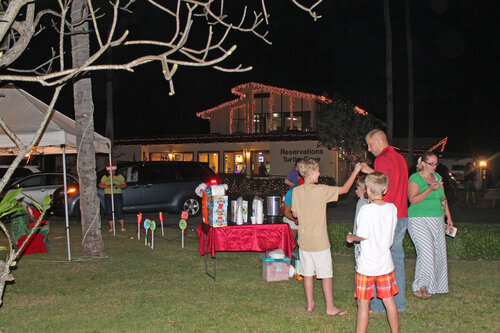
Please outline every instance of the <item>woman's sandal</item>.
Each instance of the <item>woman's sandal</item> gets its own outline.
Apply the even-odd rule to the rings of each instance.
[[[423,298],[423,292],[420,290],[416,290],[418,291],[413,291],[413,296],[417,298]]]
[[[426,287],[427,286],[424,286],[419,289],[421,290],[419,290],[423,298],[428,298],[432,296],[432,294],[428,293]]]

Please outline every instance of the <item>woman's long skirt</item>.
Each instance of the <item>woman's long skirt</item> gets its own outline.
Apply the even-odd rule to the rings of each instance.
[[[418,291],[421,287],[425,286],[429,294],[444,293],[448,293],[448,279],[447,260],[446,243],[444,229],[444,217],[409,217],[408,232],[415,246],[417,256],[416,260],[415,277],[412,287],[413,291]]]

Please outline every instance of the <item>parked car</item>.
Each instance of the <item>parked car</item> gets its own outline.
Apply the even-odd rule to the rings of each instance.
[[[442,164],[438,164],[436,168],[436,172],[442,177],[444,189],[449,205],[452,206],[456,203],[457,182],[454,176],[450,171],[446,165]],[[416,172],[416,167],[414,166],[409,169],[409,176]]]
[[[31,204],[32,200],[24,196],[23,193],[28,195],[41,204],[45,196],[49,195],[53,195],[54,191],[59,188],[64,184],[64,174],[59,172],[57,173],[42,173],[38,172],[27,176],[9,183],[1,194],[2,198],[4,196],[9,192],[19,188],[23,188],[22,192],[17,197],[18,200],[22,199],[23,202]],[[67,182],[68,186],[73,186],[78,184],[78,177],[67,173]]]
[[[34,173],[39,173],[40,169],[36,166],[28,165],[22,165],[24,166],[19,166],[14,170],[13,174],[12,174],[9,182],[12,182],[23,177],[30,175]],[[4,178],[3,177],[7,171],[10,166],[11,165],[0,165],[0,178]]]
[[[201,211],[201,198],[195,194],[195,188],[201,183],[218,184],[218,178],[207,163],[195,162],[134,162],[118,164],[116,174],[122,174],[127,183],[127,188],[123,189],[123,212],[156,212],[163,211],[171,213],[178,213],[183,210],[188,212],[190,216],[197,216]],[[78,217],[80,212],[79,204],[80,194],[77,186],[68,187],[68,211],[70,216]],[[52,205],[53,212],[57,215],[64,215],[64,196],[63,189],[58,189],[54,194]],[[101,204],[101,211],[104,212],[104,191],[98,188],[98,194]],[[97,183],[108,172],[104,170],[97,174]]]

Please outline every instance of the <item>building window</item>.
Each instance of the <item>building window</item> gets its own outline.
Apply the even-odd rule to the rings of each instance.
[[[262,92],[253,94],[254,100],[253,106],[254,108],[254,116],[253,120],[254,128],[255,133],[259,133],[261,134],[269,132],[270,128],[269,124],[270,119],[269,110],[269,103],[270,93],[262,91]]]
[[[177,161],[193,161],[194,155],[191,151],[190,153],[173,153],[172,160]]]
[[[312,130],[311,121],[311,112],[309,111],[294,111],[293,114],[293,118],[291,123],[292,125],[292,130],[298,131],[309,132]],[[288,116],[287,119],[290,120],[290,116]]]
[[[237,151],[239,152],[225,152],[224,155],[224,173],[236,173],[241,174],[239,173],[245,174],[246,169],[245,156],[243,152],[241,151]]]
[[[154,153],[150,153],[150,161],[169,161],[169,153],[167,152],[158,152]]]
[[[150,161],[193,161],[194,155],[192,152],[185,153],[179,152],[170,153],[168,152],[159,152],[155,153],[150,153]]]
[[[246,111],[244,106],[240,106],[240,107],[232,109],[231,110],[231,133],[245,133],[246,131],[247,126]]]
[[[255,133],[261,133],[259,134],[267,133],[269,128],[268,123],[269,125],[269,115],[268,113],[262,114],[264,113],[260,113],[258,114],[254,114],[254,123]]]
[[[216,173],[220,172],[219,171],[219,152],[199,152],[198,155],[198,161],[208,163],[210,168]]]
[[[271,131],[274,132],[284,132],[283,129],[283,117],[285,114],[278,112],[274,112],[272,115],[273,120],[272,124],[272,128]]]
[[[251,174],[257,176],[262,176],[269,175],[270,173],[270,157],[269,150],[265,150],[267,151],[252,151],[251,154],[250,160]],[[263,168],[264,166],[265,168],[265,173],[264,175]]]

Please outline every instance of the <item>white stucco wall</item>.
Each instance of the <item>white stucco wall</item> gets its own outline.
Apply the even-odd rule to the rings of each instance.
[[[336,177],[336,160],[337,152],[333,150],[330,150],[323,146],[318,146],[318,141],[297,141],[293,142],[269,142],[271,173],[274,175],[287,175],[294,166],[297,158],[309,158],[314,159],[319,163],[321,175]]]

